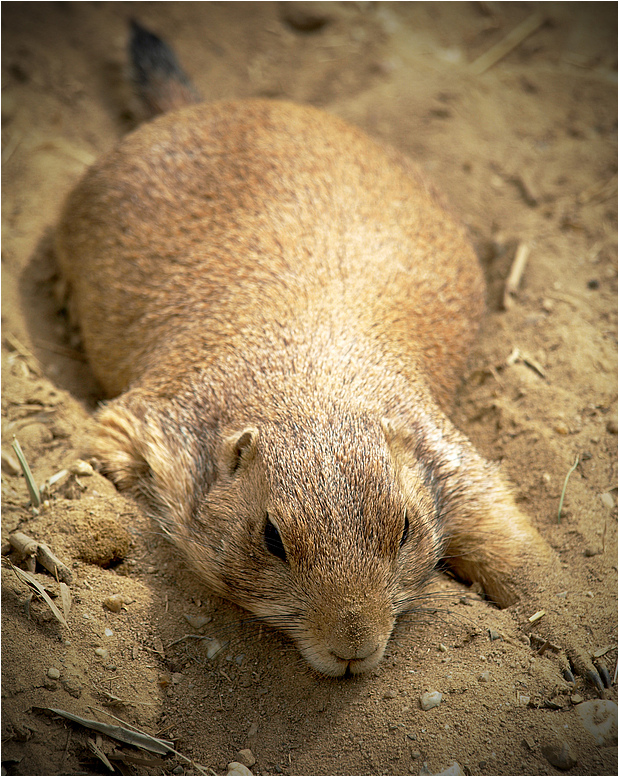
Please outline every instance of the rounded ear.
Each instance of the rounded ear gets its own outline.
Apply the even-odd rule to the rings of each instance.
[[[386,439],[390,445],[396,436],[397,432],[396,427],[393,421],[389,418],[383,417],[381,420],[381,426]]]
[[[230,435],[224,439],[224,448],[223,453],[225,462],[231,475],[237,472],[240,467],[247,464],[252,460],[256,453],[259,434],[257,429],[253,427],[248,427],[243,430]]]
[[[382,429],[388,446],[393,456],[399,456],[405,453],[410,453],[414,447],[414,442],[413,438],[414,432],[399,421],[383,417],[381,420]]]

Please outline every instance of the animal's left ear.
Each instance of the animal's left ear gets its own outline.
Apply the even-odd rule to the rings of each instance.
[[[259,434],[258,430],[253,427],[248,427],[240,431],[235,433],[225,438],[223,442],[223,456],[230,475],[234,474],[241,468],[249,463],[254,457],[256,453]]]
[[[408,427],[394,419],[383,417],[381,420],[381,425],[385,438],[393,456],[398,457],[407,453],[414,453],[414,439],[413,432]]]

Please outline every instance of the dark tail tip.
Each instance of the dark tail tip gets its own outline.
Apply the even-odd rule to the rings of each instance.
[[[149,115],[155,115],[173,110],[198,101],[199,97],[190,80],[182,68],[173,50],[167,43],[131,18],[130,23],[131,35],[129,45],[130,74],[136,93],[141,100]]]

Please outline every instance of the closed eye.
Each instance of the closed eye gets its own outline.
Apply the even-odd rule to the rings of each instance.
[[[409,531],[409,520],[407,511],[405,509],[404,516],[404,526],[402,534],[400,541],[400,548],[406,543],[408,537]]]
[[[268,551],[285,562],[286,560],[286,551],[278,529],[272,522],[267,513],[264,532],[264,540]]]

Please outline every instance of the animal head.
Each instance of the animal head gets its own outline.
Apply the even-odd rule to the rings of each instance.
[[[101,415],[98,453],[106,470],[117,483],[143,495],[163,527],[187,554],[212,590],[289,634],[309,664],[321,673],[334,676],[367,671],[380,662],[398,614],[407,610],[429,579],[442,551],[437,507],[425,468],[399,443],[398,432],[389,424],[358,413],[295,418],[293,412],[274,420],[228,429],[209,440],[192,434],[189,427],[168,429],[160,416],[139,419],[114,403]],[[198,470],[206,460],[195,452],[199,445],[212,447],[208,476]],[[114,452],[108,445],[114,430]]]

